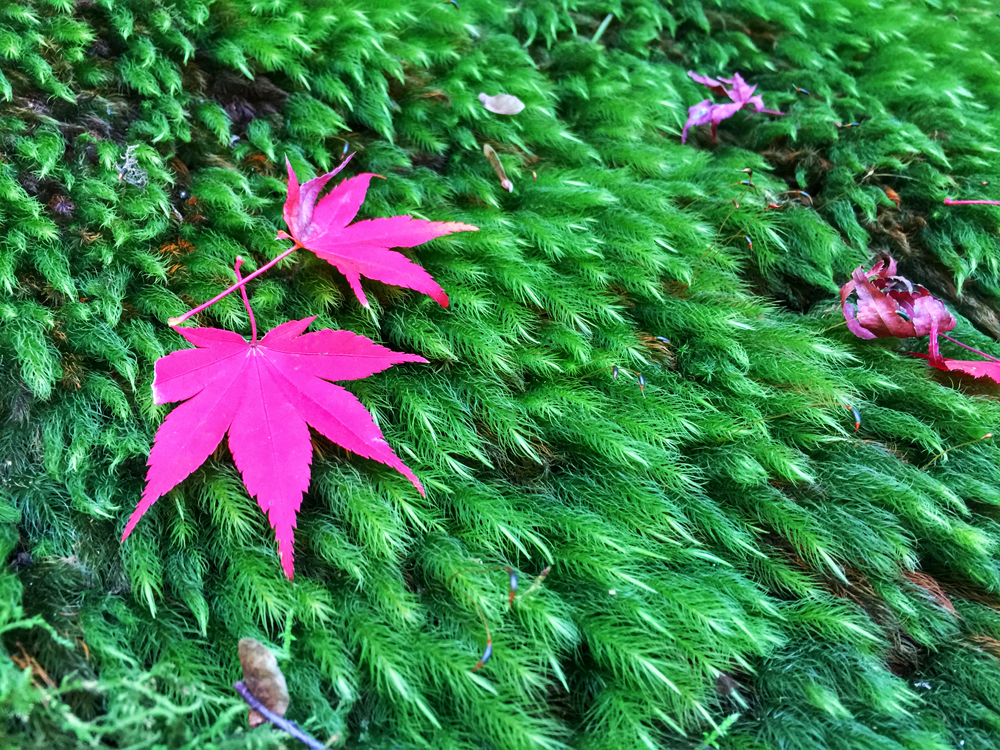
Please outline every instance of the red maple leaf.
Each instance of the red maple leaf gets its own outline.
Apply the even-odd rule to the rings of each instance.
[[[865,339],[887,337],[908,338],[929,335],[929,354],[907,353],[928,360],[928,364],[941,370],[962,372],[976,378],[988,377],[1000,385],[1000,360],[951,337],[945,333],[956,328],[957,321],[948,311],[941,300],[934,297],[926,288],[898,275],[895,259],[890,257],[879,261],[867,272],[862,265],[852,271],[852,279],[840,289],[843,312],[847,326],[855,335]],[[937,339],[939,335],[955,344],[986,357],[990,361],[955,360],[941,357]],[[851,298],[852,293],[857,296],[856,304]]]
[[[851,280],[842,287],[840,291],[843,312],[847,326],[858,337],[868,339],[887,337],[907,338],[928,335],[931,359],[939,359],[937,336],[954,329],[958,322],[947,310],[942,302],[936,298],[925,288],[897,275],[896,261],[889,256],[887,263],[881,259],[867,272],[861,265],[853,271]],[[850,300],[852,294],[857,295],[857,304]]]
[[[347,165],[349,157],[333,171],[308,181],[300,187],[294,172],[286,157],[289,178],[284,217],[290,233],[279,232],[278,239],[290,239],[333,265],[345,276],[361,304],[368,308],[367,299],[360,282],[361,276],[428,294],[443,306],[448,306],[448,296],[424,269],[401,254],[388,249],[394,247],[412,247],[441,236],[460,231],[478,231],[477,227],[459,222],[437,222],[415,219],[407,215],[361,221],[350,225],[364,201],[371,179],[380,175],[365,173],[344,181],[323,197],[318,197],[328,181]]]
[[[1000,362],[996,361],[966,360],[958,360],[946,358],[933,358],[928,355],[917,353],[910,353],[914,356],[927,359],[929,365],[941,370],[962,372],[975,378],[989,378],[1000,385]]]
[[[155,404],[182,401],[159,427],[149,459],[146,488],[121,537],[125,540],[151,505],[200,466],[229,432],[229,446],[245,485],[275,529],[282,566],[289,580],[293,575],[293,544],[297,513],[310,481],[312,450],[308,425],[351,452],[389,465],[407,477],[423,495],[423,487],[408,467],[396,456],[367,411],[352,393],[327,381],[362,379],[400,362],[427,362],[421,356],[395,352],[348,331],[323,330],[302,335],[315,317],[286,322],[273,329],[258,341],[251,311],[253,338],[249,342],[238,333],[212,328],[174,329],[197,348],[174,352],[156,361],[153,388]]]

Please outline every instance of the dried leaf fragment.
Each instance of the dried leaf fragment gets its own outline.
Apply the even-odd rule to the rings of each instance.
[[[243,681],[254,697],[267,708],[279,716],[283,716],[289,705],[289,697],[286,681],[278,666],[275,656],[264,645],[252,638],[244,638],[239,641],[239,657],[243,674]],[[254,728],[265,722],[265,718],[257,711],[251,708],[248,717],[249,726]]]
[[[489,144],[484,144],[483,149],[484,154],[489,161],[501,182],[502,188],[512,193],[513,191],[513,185],[510,179],[508,178],[496,152]]]
[[[523,102],[515,96],[507,94],[498,94],[494,96],[490,96],[484,93],[480,93],[478,98],[487,110],[494,113],[504,115],[515,115],[524,110],[525,106]]]

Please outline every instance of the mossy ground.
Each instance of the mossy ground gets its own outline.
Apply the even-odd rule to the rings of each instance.
[[[889,251],[905,275],[947,300],[960,321],[955,336],[990,353],[1000,350],[1000,212],[994,207],[943,207],[943,197],[1000,197],[998,20],[990,3],[723,0],[719,3],[567,0],[353,1],[31,0],[0,6],[0,510],[5,565],[0,580],[0,729],[5,747],[290,747],[278,732],[245,729],[245,707],[229,685],[239,676],[236,640],[249,635],[274,646],[289,682],[292,718],[321,740],[340,733],[344,747],[537,749],[728,748],[992,748],[1000,735],[999,450],[986,440],[925,466],[935,454],[1000,427],[996,388],[946,377],[897,351],[923,342],[859,341],[843,327],[835,293],[853,268]],[[394,472],[316,440],[312,484],[298,521],[295,582],[283,579],[272,534],[224,449],[154,507],[124,546],[117,539],[140,493],[151,439],[168,408],[151,403],[153,362],[182,343],[164,322],[230,285],[237,253],[251,270],[279,253],[284,156],[309,176],[334,166],[346,145],[359,153],[350,169],[377,172],[363,216],[411,215],[480,226],[411,252],[450,293],[450,309],[408,291],[367,283],[372,312],[359,307],[334,269],[300,253],[251,286],[260,327],[307,315],[432,361],[350,384],[429,491],[424,501]],[[740,71],[783,117],[736,118],[679,144],[687,107],[707,96],[686,70],[715,75]],[[236,295],[200,315],[200,322],[246,332],[249,323]],[[528,106],[515,118],[488,114],[479,92],[516,94]],[[464,572],[496,564],[522,571],[521,597],[508,609],[505,574]],[[516,189],[503,191],[481,148],[495,147]],[[486,643],[477,605],[490,623],[495,656],[483,670],[470,672]],[[527,595],[532,578],[551,563],[545,583]],[[750,166],[756,191],[738,185]],[[858,434],[845,403],[861,410]]]

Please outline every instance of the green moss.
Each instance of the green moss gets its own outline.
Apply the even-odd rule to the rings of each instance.
[[[292,700],[289,716],[322,741],[339,732],[348,746],[527,749],[695,747],[737,713],[713,741],[725,748],[991,748],[1000,735],[998,449],[981,441],[920,469],[945,448],[979,438],[1000,423],[995,388],[951,380],[894,350],[922,342],[861,342],[843,328],[836,291],[856,266],[891,251],[906,275],[949,301],[967,343],[995,353],[1000,335],[998,209],[942,206],[943,197],[997,198],[1000,77],[989,51],[1000,24],[988,4],[724,1],[719,4],[526,0],[316,2],[33,0],[0,6],[0,636],[0,736],[13,747],[289,747],[271,729],[246,730],[244,705],[229,685],[239,676],[236,641],[250,635],[279,649]],[[260,327],[307,315],[432,360],[350,385],[428,489],[426,500],[390,470],[317,443],[312,484],[298,521],[295,582],[283,579],[272,534],[223,449],[151,510],[124,546],[117,539],[141,491],[151,439],[167,408],[151,404],[153,362],[182,343],[164,322],[229,286],[237,253],[251,270],[282,252],[283,155],[307,177],[335,166],[346,144],[358,153],[350,168],[381,173],[362,211],[368,217],[405,213],[481,227],[413,250],[453,299],[447,311],[422,296],[372,283],[366,312],[328,264],[295,255],[250,287]],[[730,118],[714,144],[701,131],[678,143],[687,108],[706,96],[685,73],[742,73],[784,117]],[[234,295],[201,316],[201,322],[247,332],[247,316]],[[528,106],[515,118],[487,113],[478,92],[516,94]],[[509,564],[523,573],[519,598],[508,608],[504,574],[462,572]],[[481,150],[495,147],[516,189],[505,193]],[[477,606],[491,626],[494,659],[472,673],[486,640]],[[531,580],[550,563],[552,573],[528,595]],[[845,403],[862,411],[858,434]],[[752,166],[755,192],[738,185]]]

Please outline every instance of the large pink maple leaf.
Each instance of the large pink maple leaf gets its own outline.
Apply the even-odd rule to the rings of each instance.
[[[400,362],[427,362],[421,356],[395,352],[348,331],[323,330],[302,335],[315,317],[285,322],[257,341],[255,329],[251,342],[236,333],[214,328],[174,329],[197,348],[176,351],[156,361],[153,390],[155,404],[184,401],[169,414],[157,432],[148,463],[147,483],[142,497],[128,521],[121,539],[125,540],[151,505],[199,467],[229,433],[229,447],[249,493],[254,496],[275,530],[282,567],[290,580],[293,575],[293,546],[297,512],[309,484],[312,449],[308,425],[353,453],[384,463],[406,476],[423,495],[421,483],[395,454],[360,401],[345,389],[330,382],[365,378]]]
[[[371,179],[379,175],[365,173],[343,181],[324,197],[318,197],[328,181],[342,170],[349,161],[350,157],[333,171],[308,181],[300,187],[296,174],[286,158],[289,180],[283,214],[290,233],[279,232],[278,239],[291,239],[336,267],[346,278],[361,304],[368,308],[368,302],[360,281],[362,276],[386,283],[412,289],[429,295],[443,306],[448,306],[448,298],[443,290],[425,270],[400,253],[391,251],[391,247],[414,247],[435,238],[459,231],[478,231],[478,227],[458,222],[435,222],[417,219],[405,215],[361,221],[351,224],[365,199]]]

